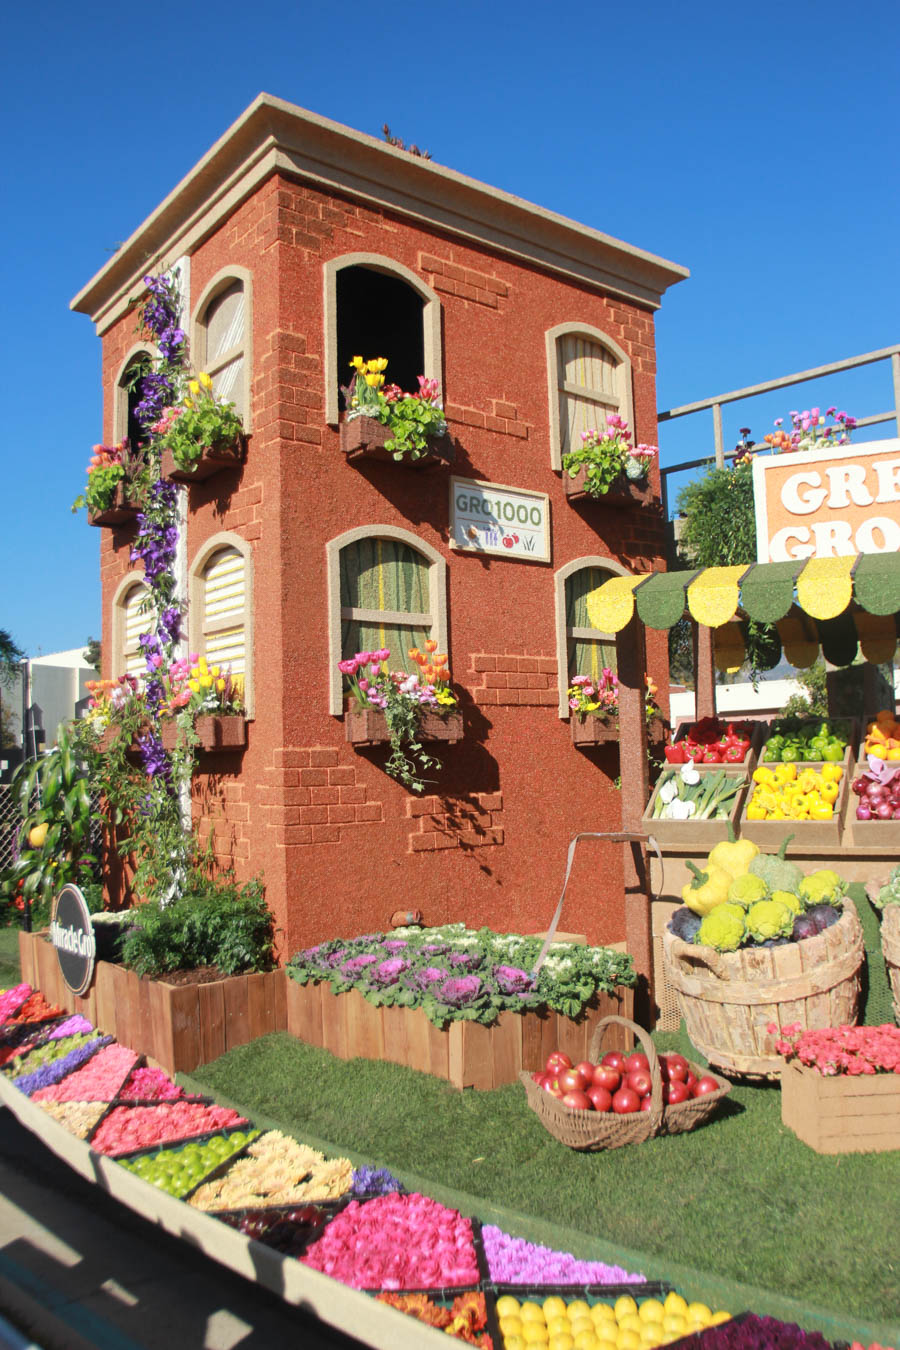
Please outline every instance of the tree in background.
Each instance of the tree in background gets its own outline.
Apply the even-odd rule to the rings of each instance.
[[[8,631],[0,628],[0,683],[7,687],[12,684],[18,672],[19,663],[25,658],[25,653],[17,645]]]
[[[826,666],[820,657],[806,671],[798,671],[797,679],[804,692],[792,695],[785,704],[782,715],[804,717],[828,716],[828,702],[826,682]]]
[[[87,640],[87,644],[86,648],[82,654],[83,660],[95,670],[99,676],[101,665],[101,644],[99,640],[89,636]]]

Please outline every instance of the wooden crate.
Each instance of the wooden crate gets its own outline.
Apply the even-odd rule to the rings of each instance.
[[[889,903],[884,907],[881,925],[881,940],[886,969],[893,996],[894,1016],[895,1022],[900,1026],[900,903]]]
[[[756,842],[764,851],[777,852],[786,835],[794,835],[786,850],[786,856],[807,855],[821,847],[837,847],[841,841],[847,810],[851,772],[850,764],[846,757],[842,765],[843,772],[831,819],[822,821],[800,820],[747,820],[747,812],[752,796],[752,790],[745,793],[739,821],[740,837]],[[811,762],[798,765],[798,772],[808,768],[820,772],[824,764]]]
[[[753,720],[751,730],[751,740],[750,747],[743,760],[727,766],[710,764],[694,763],[699,772],[708,772],[720,767],[729,767],[740,768],[749,774],[756,768],[762,743],[768,732],[767,723]],[[688,721],[680,725],[673,739],[673,745],[685,740],[687,733],[696,723]],[[750,719],[739,717],[729,718],[719,714],[719,721],[726,724],[746,722]]]
[[[430,1022],[421,1009],[373,1006],[356,991],[336,995],[327,982],[301,984],[287,978],[287,1030],[307,1043],[325,1048],[342,1058],[382,1059],[446,1079],[455,1086],[486,1090],[517,1081],[520,1071],[542,1069],[550,1052],[560,1048],[576,1062],[586,1059],[595,1023],[611,1013],[630,1019],[633,1011],[633,989],[619,988],[611,995],[598,995],[578,1019],[570,1019],[545,1009],[503,1013],[491,1027],[468,1021],[451,1022],[443,1031]],[[634,1041],[626,1029],[616,1027],[607,1036],[604,1049],[631,1049]]]
[[[691,852],[699,857],[721,841],[728,839],[728,826],[730,822],[737,834],[737,822],[747,791],[746,785],[740,789],[735,798],[730,815],[727,819],[693,820],[671,820],[652,817],[659,796],[660,788],[668,776],[664,771],[657,782],[641,821],[641,830],[654,837],[661,846]],[[722,768],[728,778],[748,781],[746,772],[739,766],[734,767],[718,766]],[[679,766],[666,766],[677,773]]]
[[[892,1074],[822,1076],[817,1070],[791,1062],[785,1065],[781,1075],[782,1121],[805,1143],[819,1153],[826,1154],[873,1152],[900,1150],[900,1076]]]
[[[100,1030],[114,1037],[122,1044],[155,1061],[169,1073],[186,1072],[260,1036],[288,1028],[284,970],[231,977],[203,985],[177,985],[141,977],[124,967],[98,960],[91,988],[79,999],[64,983],[54,949],[44,933],[18,934],[23,978],[41,991],[47,999],[72,1012],[80,1012]]]

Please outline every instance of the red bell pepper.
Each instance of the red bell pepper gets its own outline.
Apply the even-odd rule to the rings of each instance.
[[[702,763],[707,764],[718,764],[722,763],[722,748],[717,744],[712,744],[705,747],[702,759]]]
[[[735,742],[727,747],[724,753],[723,762],[730,763],[742,763],[746,755],[746,749],[742,742]]]
[[[671,745],[664,746],[664,754],[667,762],[671,764],[682,764],[687,762],[688,757],[684,740]]]

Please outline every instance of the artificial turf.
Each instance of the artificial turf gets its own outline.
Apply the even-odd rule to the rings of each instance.
[[[0,988],[12,987],[19,983],[21,978],[21,969],[19,959],[18,936],[19,928],[14,926],[0,928]]]

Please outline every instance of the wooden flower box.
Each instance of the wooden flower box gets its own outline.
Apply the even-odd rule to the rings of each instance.
[[[662,847],[690,852],[698,858],[717,843],[729,837],[728,828],[730,823],[737,833],[736,825],[747,790],[746,786],[739,788],[733,801],[729,817],[720,819],[687,819],[683,820],[654,817],[654,812],[663,783],[669,780],[668,769],[677,775],[681,766],[667,764],[654,789],[641,821],[641,831],[653,836]],[[722,765],[727,778],[747,782],[747,775],[740,766],[734,767]]]
[[[242,715],[232,714],[206,714],[198,716],[195,720],[194,727],[199,739],[198,749],[210,753],[243,749],[247,743],[246,720]],[[177,724],[174,718],[160,720],[160,734],[163,748],[170,753],[175,747],[177,740]]]
[[[390,736],[384,711],[372,708],[363,710],[350,710],[345,715],[345,735],[347,742],[354,744],[368,744],[389,743]],[[420,740],[453,743],[462,741],[464,733],[462,712],[453,711],[444,716],[429,710],[422,714],[419,726]]]
[[[135,519],[139,512],[140,505],[127,497],[126,483],[120,481],[116,486],[112,501],[107,508],[97,511],[88,511],[88,521],[89,525],[98,527],[118,525]]]
[[[385,442],[393,437],[391,429],[374,418],[358,417],[340,424],[340,449],[348,457],[361,457],[394,463],[410,469],[432,468],[443,463],[450,463],[454,457],[454,449],[449,435],[430,439],[428,453],[415,459],[405,455],[399,460],[395,460],[393,453],[385,448]]]
[[[172,451],[164,450],[161,459],[161,476],[175,482],[186,483],[202,481],[226,469],[235,467],[243,463],[246,450],[246,440],[241,436],[234,441],[228,442],[218,442],[209,447],[204,447],[199,458],[187,469],[177,466]]]
[[[596,1022],[611,1013],[630,1019],[633,1009],[633,990],[619,987],[612,995],[598,995],[576,1020],[545,1009],[502,1013],[491,1027],[470,1021],[451,1021],[443,1031],[432,1024],[421,1009],[374,1006],[356,990],[335,995],[327,982],[301,984],[287,977],[287,1031],[309,1044],[323,1048],[342,1059],[362,1058],[392,1062],[443,1078],[458,1088],[469,1087],[487,1090],[517,1081],[519,1072],[542,1069],[551,1051],[561,1049],[576,1063],[586,1058]],[[604,1049],[632,1049],[633,1039],[624,1027],[613,1030]]]
[[[573,711],[569,720],[571,738],[573,745],[582,748],[619,741],[618,718],[605,719],[589,713],[582,718]],[[652,744],[663,741],[665,734],[665,724],[662,718],[654,718],[647,724],[647,741]]]
[[[816,1070],[791,1062],[785,1065],[781,1075],[782,1120],[802,1141],[821,1154],[876,1152],[900,1150],[900,1075],[888,1073],[852,1076],[848,1075],[824,1076]]]
[[[654,501],[654,493],[649,477],[639,480],[630,480],[623,474],[612,484],[606,494],[596,497],[586,491],[584,486],[585,470],[583,464],[574,478],[564,469],[562,477],[565,496],[570,502],[618,506],[644,506]]]
[[[121,966],[102,961],[96,963],[93,982],[84,996],[74,996],[62,978],[55,949],[45,933],[18,933],[22,980],[39,989],[49,1001],[87,1018],[95,1027],[160,1065],[167,1073],[188,1072],[234,1048],[268,1033],[286,1029],[285,977],[283,970],[230,977],[210,983],[177,985],[140,976]]]

